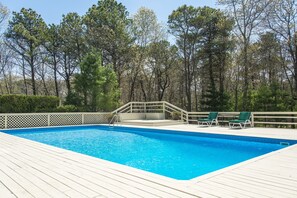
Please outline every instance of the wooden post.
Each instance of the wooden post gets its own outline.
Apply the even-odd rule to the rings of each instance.
[[[7,117],[9,116],[5,115],[4,118],[5,119],[4,128],[7,129],[8,125],[8,119],[7,121],[8,118]]]
[[[48,120],[48,126],[50,126],[50,114],[48,114],[48,115],[47,118],[48,116],[47,122]]]
[[[165,102],[163,101],[162,105],[163,103],[162,107],[163,105],[162,109],[163,107],[163,111],[164,121],[166,119],[165,110]]]
[[[251,127],[254,127],[254,114],[255,113],[251,112]]]
[[[143,108],[144,117],[145,121],[147,119],[147,115],[146,106],[146,102],[143,103],[144,107],[143,105],[144,110]]]
[[[144,102],[144,113],[147,113],[146,108],[146,102]]]

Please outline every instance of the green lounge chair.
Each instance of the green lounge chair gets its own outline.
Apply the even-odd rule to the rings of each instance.
[[[200,119],[197,120],[198,124],[198,125],[202,125],[211,126],[214,122],[217,126],[218,124],[218,112],[210,112],[208,116],[208,118]]]
[[[230,128],[234,128],[235,124],[236,125],[240,126],[240,128],[245,128],[248,123],[251,127],[251,112],[240,112],[238,119],[230,120],[229,122],[229,126]]]

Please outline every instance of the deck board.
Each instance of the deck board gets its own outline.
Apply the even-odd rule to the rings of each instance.
[[[8,198],[16,198],[16,196],[3,184],[0,180],[0,188],[1,196]]]
[[[297,155],[297,145],[293,146],[279,151],[253,162],[247,163],[234,169],[226,171],[212,177],[206,178],[200,181],[198,180],[190,187],[197,188],[210,184],[210,182],[213,184],[218,185],[217,188],[228,188],[232,192],[238,192],[240,191],[245,194],[252,197],[274,197],[297,198],[297,169],[296,171],[297,164],[296,157],[292,157],[290,161],[286,153],[294,151]],[[276,159],[280,158],[280,160]]]
[[[121,192],[121,188],[124,189],[129,192],[129,189],[136,185],[138,188],[143,190],[137,190],[137,188],[135,188],[131,191],[137,192],[136,191],[144,197],[148,197],[152,195],[154,190],[157,191],[153,188],[147,187],[143,185],[137,183],[132,180],[128,180],[123,177],[119,177],[119,176],[116,177],[112,174],[106,174],[104,169],[101,173],[99,168],[95,169],[94,170],[93,172],[89,171],[90,167],[81,165],[78,167],[64,164],[66,163],[64,163],[59,162],[64,159],[55,158],[55,164],[51,164],[54,162],[48,162],[48,165],[50,165],[52,170],[55,169],[59,170],[59,166],[63,166],[63,171],[67,171],[71,170],[71,174],[75,177],[80,177],[81,175],[80,171],[82,167],[84,171],[83,175],[85,179],[90,180],[98,185],[100,183],[102,183],[102,187],[103,186],[108,189],[114,188],[117,192]],[[47,160],[45,155],[39,154],[35,151],[31,154],[35,156],[28,160],[33,160],[34,157],[39,157],[43,159],[43,160]],[[162,192],[157,192],[156,196],[158,195],[162,195]],[[114,186],[114,187],[108,184],[112,182]],[[108,182],[108,177],[112,178]],[[105,175],[106,175],[106,178],[100,176]],[[126,185],[121,185],[121,184],[120,182],[121,182]],[[95,175],[100,178],[93,177]],[[168,193],[165,194],[168,196]],[[83,159],[80,161],[84,161]],[[104,183],[101,182],[104,181]],[[129,185],[126,184],[129,183]],[[78,179],[80,178],[75,178]],[[147,192],[144,191],[146,190]]]
[[[228,168],[187,181],[180,181],[103,160],[66,150],[6,134],[0,132],[0,195],[4,197],[92,197],[130,197],[142,197],[146,198],[157,197],[169,197],[190,198],[194,197],[215,198],[221,197],[226,198],[276,197],[293,198],[297,197],[297,145],[291,146]],[[207,128],[200,129],[192,125],[176,125],[178,126],[158,127],[165,129],[173,129],[211,133],[228,134],[248,136],[255,136],[257,129],[247,130],[235,130]],[[297,139],[297,130],[292,130],[270,130],[272,131],[258,129],[260,137]]]
[[[79,192],[83,192],[85,196],[90,197],[94,197],[100,195],[100,191],[106,193],[106,195],[116,197],[122,197],[121,192],[119,188],[113,187],[113,189],[117,191],[115,192],[110,191],[111,188],[108,183],[97,179],[96,178],[89,182],[89,178],[87,174],[82,175],[82,174],[76,171],[75,167],[69,168],[66,163],[62,163],[58,160],[54,158],[48,157],[39,153],[35,150],[29,150],[23,146],[23,148],[20,154],[13,151],[13,155],[17,156],[18,160],[25,164],[21,164],[22,168],[31,168],[38,170],[42,173],[47,173],[55,177],[56,180],[62,181],[65,185],[72,186],[74,190],[76,188]],[[124,192],[131,197],[131,195],[128,190]],[[29,163],[34,161],[33,166]],[[42,175],[39,177],[43,177]]]

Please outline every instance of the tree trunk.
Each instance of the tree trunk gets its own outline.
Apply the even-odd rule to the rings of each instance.
[[[44,76],[42,76],[42,80],[44,88],[45,94],[45,95],[49,95],[49,92],[47,88],[46,83]]]
[[[133,96],[134,98],[134,93],[136,81],[138,74],[138,72],[133,76],[131,82],[132,80],[130,88],[129,98],[128,102],[130,102],[134,99]]]
[[[144,86],[143,80],[140,81],[140,82],[142,93],[143,93],[144,101],[147,102],[147,96]]]
[[[184,58],[185,74],[185,89],[187,104],[187,111],[191,111],[192,107],[191,92],[191,86],[190,67],[189,60],[188,62],[187,57]],[[184,55],[186,56],[186,51]]]
[[[243,64],[244,68],[244,74],[243,79],[244,77],[243,95],[243,99],[242,103],[243,103],[242,105],[243,109],[241,110],[247,110],[248,106],[248,44],[246,40],[245,39],[244,46],[244,63],[243,61],[244,65]]]
[[[209,64],[209,75],[211,86],[211,92],[214,92],[216,90],[214,77],[213,70],[213,58],[211,53],[211,49],[209,48],[208,54]]]
[[[297,34],[295,31],[294,36],[294,53],[292,54],[293,58],[294,72],[294,79],[295,83],[294,90],[295,94],[294,98],[297,94]]]
[[[297,95],[297,62],[292,63],[294,64],[294,82],[295,80],[294,87],[294,93],[293,97],[296,97]]]
[[[34,58],[32,55],[30,58],[30,63],[31,75],[31,79],[32,89],[33,95],[36,95],[37,94],[35,80],[35,73],[34,62]]]
[[[68,56],[64,55],[64,63],[65,77],[65,81],[68,93],[69,95],[71,92],[71,87],[70,78],[68,66],[67,57]]]
[[[198,112],[198,105],[199,103],[198,100],[199,102],[198,97],[198,85],[197,87],[198,82],[197,81],[193,83],[195,83],[195,111]]]
[[[25,94],[28,95],[28,90],[26,78],[25,67],[25,63],[23,58],[22,60],[22,72],[24,84]]]
[[[55,54],[53,58],[54,58],[54,66],[53,64],[54,70],[54,77],[55,89],[55,93],[58,98],[59,96],[59,90],[58,86],[57,73],[57,62]]]
[[[234,110],[237,111],[238,111],[238,98],[239,100],[238,95],[238,91],[239,77],[239,66],[237,66],[236,78],[235,87],[235,103]]]
[[[7,94],[11,94],[11,93],[9,86],[9,82],[8,84],[7,80],[8,82],[7,77],[4,71],[3,72],[4,81],[6,92]]]

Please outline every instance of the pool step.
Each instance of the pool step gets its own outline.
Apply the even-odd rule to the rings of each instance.
[[[174,125],[178,125],[183,124],[185,123],[180,121],[174,120],[123,120],[119,123],[125,125],[130,125],[147,126],[161,126]]]

